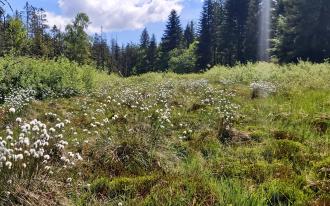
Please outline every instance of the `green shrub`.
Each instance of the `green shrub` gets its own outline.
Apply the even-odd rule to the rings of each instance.
[[[195,42],[187,49],[184,50],[180,49],[176,49],[171,52],[170,56],[169,65],[169,69],[174,72],[179,73],[190,73],[194,71],[196,60],[195,53],[197,42]]]
[[[56,61],[54,60],[41,60],[25,57],[12,57],[8,56],[0,59],[0,93],[4,96],[10,94],[12,89],[31,89],[36,91],[36,98],[41,99],[51,96],[51,97],[55,96],[68,97],[89,91],[94,88],[95,74],[99,72],[88,66],[81,66],[66,59],[62,58]]]
[[[275,159],[283,160],[287,160],[291,162],[296,169],[302,169],[309,164],[308,153],[308,151],[306,147],[302,144],[301,143],[290,140],[278,140],[268,145],[267,145],[263,152],[263,154],[264,158],[270,162],[274,160]]]

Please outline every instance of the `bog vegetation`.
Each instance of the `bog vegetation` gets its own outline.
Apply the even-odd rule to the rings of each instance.
[[[64,59],[58,61],[8,57],[0,60],[1,105],[0,110],[0,199],[1,205],[329,205],[330,138],[330,63],[316,64],[304,62],[283,66],[267,63],[240,65],[230,68],[218,66],[202,74],[147,73],[138,77],[123,78],[98,72],[87,66],[79,66]]]

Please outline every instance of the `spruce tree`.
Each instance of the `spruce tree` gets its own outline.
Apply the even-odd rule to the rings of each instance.
[[[146,28],[142,31],[142,33],[140,37],[140,41],[139,58],[139,62],[137,66],[136,73],[139,74],[145,73],[148,72],[149,61],[148,60],[147,54],[150,43],[150,37]]]
[[[31,33],[30,32],[31,43],[30,50],[30,54],[36,56],[48,56],[50,52],[49,50],[49,46],[47,45],[49,38],[50,40],[49,36],[46,31],[48,28],[46,16],[46,11],[41,8],[30,7],[30,21],[28,26]]]
[[[176,11],[172,10],[168,18],[168,20],[164,34],[162,38],[161,45],[161,69],[165,71],[168,67],[169,54],[173,49],[181,47],[182,39],[183,33],[182,35],[182,30],[180,20],[178,15]]]
[[[99,36],[99,34],[95,34],[93,39],[92,50],[91,48],[92,57],[96,64],[97,68],[104,70],[107,70],[109,66],[110,57],[110,53],[109,48],[107,44],[106,38],[104,38],[102,32]]]
[[[148,71],[154,71],[156,70],[157,54],[157,44],[155,35],[153,34],[150,40],[150,42],[147,53],[147,59],[149,64],[148,67]]]
[[[285,11],[283,16],[278,21],[278,35],[275,40],[275,53],[281,62],[296,62],[299,60],[308,60],[316,62],[321,62],[325,59],[330,57],[330,1],[324,0],[315,1],[301,0],[294,0],[290,1],[285,1]]]
[[[149,45],[150,41],[150,37],[148,32],[146,27],[142,32],[141,36],[140,37],[140,48],[145,49],[147,49]]]
[[[249,0],[226,0],[224,7],[224,21],[221,30],[223,39],[222,40],[222,44],[223,50],[222,54],[223,64],[231,66],[238,62],[245,62],[246,58],[243,52],[243,46],[246,36],[246,26],[248,14],[248,10]]]
[[[52,40],[51,47],[52,51],[50,55],[51,58],[55,58],[61,56],[63,54],[64,46],[64,37],[61,31],[54,25],[51,30],[51,36]]]
[[[222,60],[221,59],[221,52],[222,48],[221,41],[222,43],[221,25],[223,24],[224,16],[223,0],[215,0],[213,4],[213,11],[211,27],[211,40],[212,54],[212,58],[211,65],[221,64]]]
[[[191,21],[186,25],[186,27],[184,31],[184,43],[185,48],[189,48],[190,44],[192,44],[194,42],[195,38],[195,32],[194,23],[195,22]]]
[[[212,0],[205,0],[204,3],[202,12],[201,16],[199,32],[199,38],[198,40],[199,42],[197,46],[196,53],[197,59],[196,66],[196,70],[194,71],[200,71],[207,68],[211,66],[213,54],[212,53],[212,32],[211,27],[212,29],[213,15],[213,11],[214,11],[213,7],[214,5]]]
[[[248,10],[248,15],[246,24],[246,28],[245,32],[246,32],[243,45],[244,60],[248,61],[253,62],[257,61],[258,51],[258,45],[259,27],[260,19],[259,21],[260,13],[260,6],[261,0],[250,0]]]

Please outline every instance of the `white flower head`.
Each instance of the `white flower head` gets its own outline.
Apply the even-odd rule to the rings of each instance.
[[[15,113],[16,111],[16,109],[12,107],[12,108],[9,109],[10,114],[11,113]]]

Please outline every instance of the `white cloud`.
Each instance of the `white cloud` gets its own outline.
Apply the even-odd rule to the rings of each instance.
[[[51,12],[47,12],[48,24],[51,26],[55,24],[63,29],[74,17],[79,12],[85,12],[90,18],[91,24],[89,28],[89,32],[99,32],[102,25],[105,32],[106,31],[130,30],[142,28],[148,23],[158,22],[166,20],[171,10],[175,9],[180,13],[182,9],[182,0],[59,0],[58,5],[63,15],[57,15]]]
[[[49,11],[46,12],[48,25],[51,27],[53,27],[53,25],[55,25],[61,29],[62,30],[64,30],[66,25],[72,21],[71,19],[63,16],[57,15],[51,12],[47,12]]]

